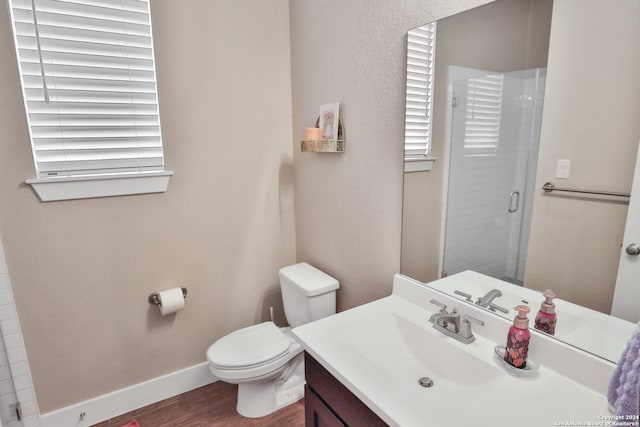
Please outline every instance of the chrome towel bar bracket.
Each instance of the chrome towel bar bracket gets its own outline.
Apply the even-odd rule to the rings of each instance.
[[[605,191],[576,189],[556,187],[552,182],[546,182],[542,188],[545,192],[549,193],[553,191],[572,192],[577,193],[592,194],[609,196],[622,197],[630,197],[630,193]]]
[[[148,302],[151,304],[156,305],[160,305],[159,294],[158,292],[153,292],[155,293],[150,294],[148,298]],[[182,293],[184,298],[186,298],[187,294],[187,288],[181,286]]]

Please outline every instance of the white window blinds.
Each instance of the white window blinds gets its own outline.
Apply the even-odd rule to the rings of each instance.
[[[405,115],[405,159],[428,157],[430,152],[432,125],[432,110],[434,63],[435,54],[436,22],[428,24],[408,31],[407,60],[406,106]]]
[[[467,79],[467,90],[464,139],[464,150],[466,155],[490,155],[495,153],[499,144],[504,75],[500,73]]]
[[[19,65],[36,169],[39,178],[58,176],[97,175],[164,171],[164,165],[157,97],[151,26],[148,0],[9,0]]]

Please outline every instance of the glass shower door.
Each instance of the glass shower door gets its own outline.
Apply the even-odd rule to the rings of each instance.
[[[534,113],[536,101],[535,96],[537,73],[529,70],[509,74],[484,72],[456,67],[456,74],[468,74],[464,77],[453,79],[448,181],[442,268],[443,276],[471,270],[522,285],[528,233],[529,212],[537,155],[539,121]]]

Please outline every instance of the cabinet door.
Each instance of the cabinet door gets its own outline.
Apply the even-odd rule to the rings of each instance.
[[[307,383],[307,391],[306,395],[314,394],[330,411],[334,416],[338,417],[340,424],[324,424],[329,426],[338,425],[342,425],[356,427],[364,426],[369,427],[388,427],[388,425],[381,419],[369,408],[362,402],[317,361],[307,353],[305,353],[305,375]],[[319,424],[313,424],[313,418],[307,418],[307,426],[315,426]]]
[[[327,408],[324,404],[316,395],[312,390],[306,387],[305,392],[305,427],[347,427],[329,408]]]

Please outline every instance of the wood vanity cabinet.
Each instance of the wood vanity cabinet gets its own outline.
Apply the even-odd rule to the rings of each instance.
[[[305,352],[305,375],[307,383],[305,389],[305,427],[334,427],[349,426],[356,427],[365,426],[369,427],[382,426],[388,425],[382,420],[311,356]]]

